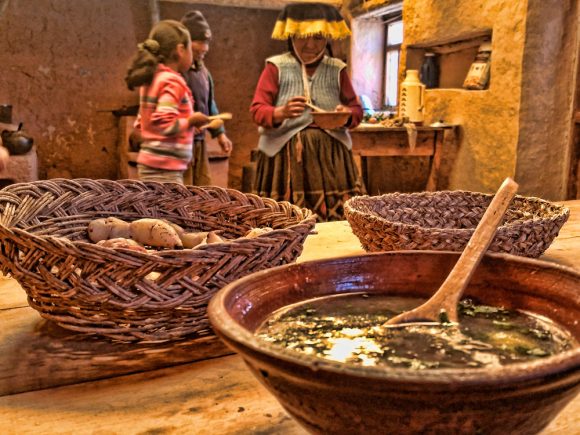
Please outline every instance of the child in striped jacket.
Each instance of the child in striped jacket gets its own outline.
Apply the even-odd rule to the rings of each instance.
[[[192,142],[195,128],[203,129],[210,121],[203,113],[193,111],[193,96],[181,74],[189,68],[192,62],[191,42],[189,33],[182,23],[171,20],[163,20],[153,27],[147,40],[138,46],[138,51],[129,69],[125,80],[130,90],[140,86],[140,107],[135,127],[141,138],[141,145],[137,159],[139,179],[146,181],[175,182],[183,184],[183,176],[192,158]]]

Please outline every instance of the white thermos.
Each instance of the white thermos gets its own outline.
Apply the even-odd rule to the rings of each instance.
[[[399,113],[399,117],[408,118],[410,122],[417,123],[422,123],[424,120],[424,102],[425,86],[419,79],[419,70],[407,70],[406,76],[405,80],[401,83]]]

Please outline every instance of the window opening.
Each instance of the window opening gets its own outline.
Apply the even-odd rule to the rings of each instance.
[[[395,111],[398,103],[398,91],[399,65],[401,50],[403,39],[403,25],[402,16],[399,12],[398,14],[385,17],[385,29],[386,37],[385,50],[384,85],[384,99],[383,103],[386,109]]]

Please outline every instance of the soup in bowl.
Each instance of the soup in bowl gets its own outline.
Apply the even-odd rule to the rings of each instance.
[[[580,272],[551,263],[502,254],[485,255],[464,294],[459,325],[449,324],[443,317],[438,325],[409,325],[391,332],[384,324],[389,317],[430,297],[443,281],[460,255],[449,252],[408,251],[372,254],[287,265],[252,274],[224,287],[210,303],[209,316],[215,331],[231,348],[240,353],[252,372],[298,422],[313,433],[504,433],[533,434],[543,429],[580,390]],[[441,335],[452,337],[442,345],[439,341]],[[403,334],[420,334],[412,339]],[[357,323],[363,317],[367,323]]]

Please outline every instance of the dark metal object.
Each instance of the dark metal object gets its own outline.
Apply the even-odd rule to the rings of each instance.
[[[4,147],[8,149],[10,155],[22,155],[28,153],[31,149],[33,145],[33,138],[25,134],[22,130],[22,123],[20,123],[17,130],[15,131],[4,130],[1,132],[1,136]]]

